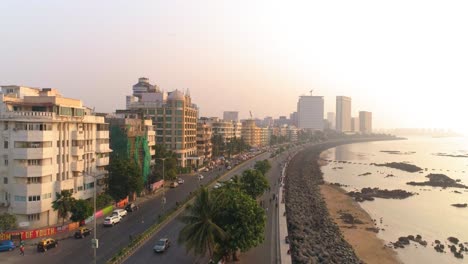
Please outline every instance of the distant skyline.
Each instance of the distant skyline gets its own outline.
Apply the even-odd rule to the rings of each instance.
[[[373,128],[410,127],[449,128],[468,133],[468,126],[463,116],[468,84],[468,36],[464,33],[468,24],[467,3],[462,1],[304,1],[291,3],[275,1],[110,1],[85,1],[73,2],[44,0],[39,2],[2,1],[0,5],[2,11],[0,33],[2,40],[0,48],[0,85],[17,85],[58,88],[64,96],[82,99],[86,105],[100,111],[107,112],[125,108],[125,96],[131,94],[131,88],[141,76],[145,76],[166,91],[189,89],[194,102],[199,105],[201,116],[222,116],[224,111],[239,111],[240,118],[247,118],[251,109],[255,117],[289,115],[296,107],[299,96],[306,95],[313,89],[314,94],[325,97],[325,112],[335,111],[335,98],[340,95],[352,97],[352,116],[358,116],[359,111],[373,112]]]

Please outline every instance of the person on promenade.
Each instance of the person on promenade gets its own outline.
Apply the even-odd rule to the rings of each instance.
[[[20,246],[20,255],[24,256],[24,246],[22,243]]]

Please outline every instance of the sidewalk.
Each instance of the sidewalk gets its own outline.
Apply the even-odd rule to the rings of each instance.
[[[284,184],[282,180],[279,190],[279,196],[278,198],[280,202],[278,210],[279,210],[278,216],[279,220],[279,243],[280,247],[279,247],[281,259],[280,263],[285,264],[291,264],[292,262],[291,255],[287,253],[290,247],[289,244],[287,244],[285,239],[288,235],[287,224],[285,204],[284,195]],[[287,165],[283,167],[282,174],[282,179],[285,177],[285,173]]]

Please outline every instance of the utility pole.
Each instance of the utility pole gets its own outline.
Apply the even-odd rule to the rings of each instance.
[[[163,214],[165,210],[166,199],[165,194],[165,190],[164,186],[165,182],[165,164],[164,166],[166,158],[155,158],[161,160],[162,160],[163,164],[163,172],[162,170],[163,178],[163,184],[162,189],[163,187],[163,196],[162,200]]]

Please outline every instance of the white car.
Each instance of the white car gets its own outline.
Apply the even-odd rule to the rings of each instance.
[[[204,178],[204,176],[200,174],[198,176],[199,180],[205,179]]]
[[[106,226],[114,226],[116,224],[120,223],[121,219],[121,217],[116,215],[111,215],[113,216],[109,216],[104,219],[104,221],[103,225]]]
[[[127,214],[127,210],[121,209],[117,209],[112,212],[113,217],[114,215],[118,216],[122,218],[126,216]]]
[[[179,178],[177,182],[180,184],[183,184],[184,182],[185,181],[181,178]]]
[[[212,188],[217,189],[219,188],[222,187],[222,184],[218,182],[214,185],[214,187]]]

